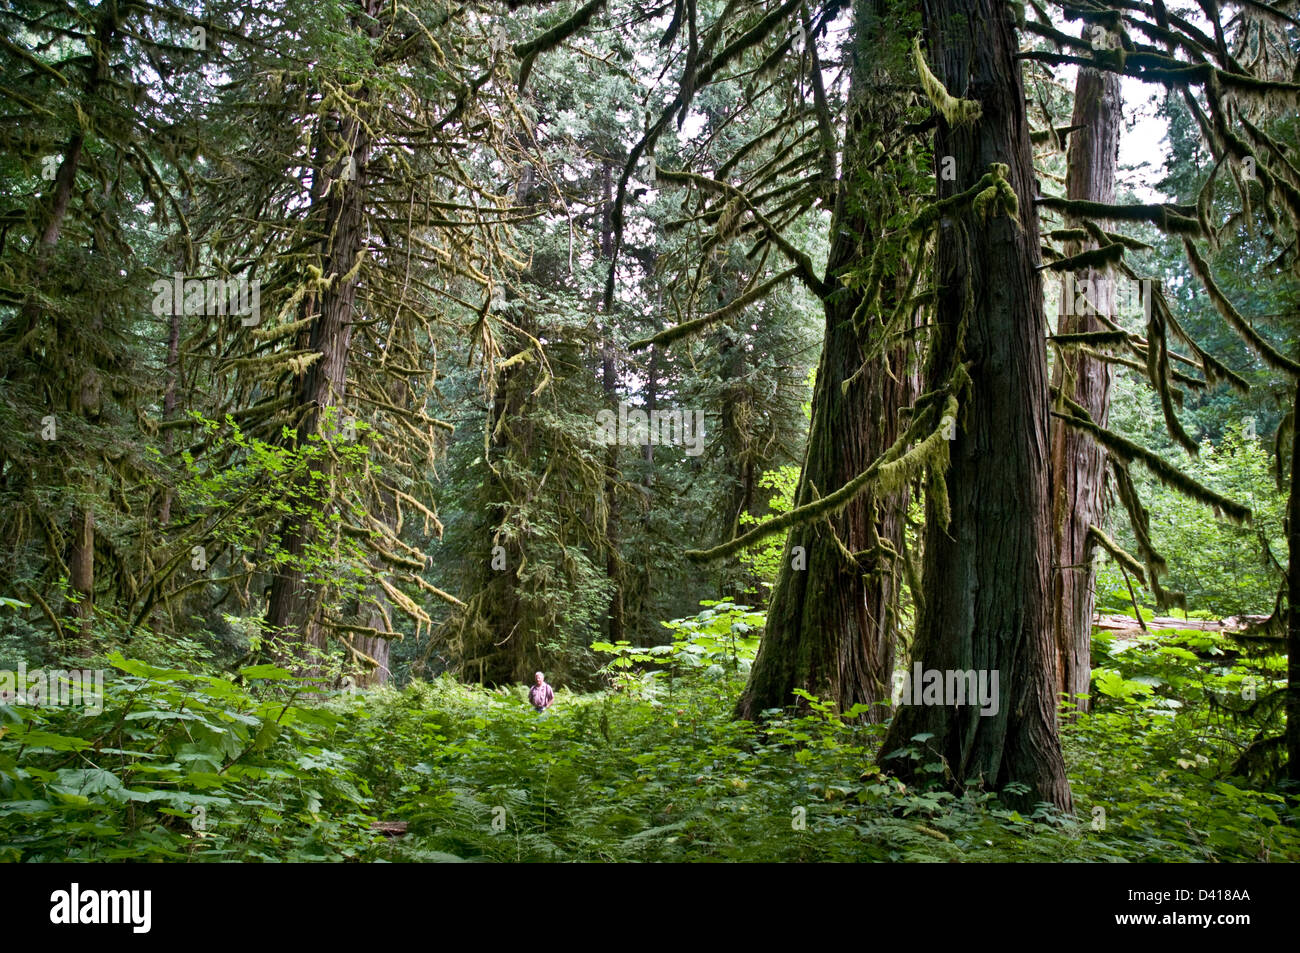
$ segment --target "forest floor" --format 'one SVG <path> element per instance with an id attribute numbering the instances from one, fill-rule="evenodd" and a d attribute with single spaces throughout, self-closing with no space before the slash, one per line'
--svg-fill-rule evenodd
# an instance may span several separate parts
<path id="1" fill-rule="evenodd" d="M 875 763 L 884 727 L 840 718 L 813 699 L 805 715 L 776 715 L 760 730 L 730 717 L 746 668 L 740 653 L 682 639 L 652 667 L 615 666 L 612 689 L 586 694 L 559 691 L 553 712 L 538 716 L 527 703 L 525 686 L 487 690 L 445 678 L 394 689 L 312 696 L 273 665 L 246 668 L 238 678 L 159 667 L 115 656 L 102 713 L 0 705 L 0 860 L 681 861 L 1300 861 L 1298 814 L 1245 753 L 1261 748 L 1260 707 L 1283 680 L 1274 655 L 1248 656 L 1223 632 L 1180 627 L 1118 638 L 1098 630 L 1095 711 L 1063 726 L 1063 742 L 1075 800 L 1072 818 L 1043 807 L 1029 817 L 1007 809 L 990 792 L 951 793 L 942 786 L 944 767 L 918 735 L 910 749 L 936 783 L 909 787 L 881 774 Z"/>

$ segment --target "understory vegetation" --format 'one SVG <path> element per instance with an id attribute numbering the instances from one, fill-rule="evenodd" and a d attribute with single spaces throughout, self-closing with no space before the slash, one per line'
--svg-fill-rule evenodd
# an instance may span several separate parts
<path id="1" fill-rule="evenodd" d="M 971 788 L 957 796 L 943 785 L 946 766 L 918 735 L 906 752 L 932 782 L 908 785 L 881 773 L 875 756 L 885 729 L 811 698 L 806 716 L 776 713 L 760 727 L 730 717 L 756 647 L 761 614 L 723 602 L 673 625 L 674 642 L 649 648 L 603 643 L 610 688 L 580 695 L 561 690 L 553 711 L 539 716 L 526 703 L 523 688 L 489 690 L 443 677 L 402 687 L 322 693 L 273 665 L 246 666 L 236 678 L 112 656 L 102 712 L 53 707 L 0 706 L 0 860 L 340 861 L 815 860 L 946 861 L 1300 861 L 1297 811 L 1279 794 L 1253 784 L 1238 765 L 1276 709 L 1285 663 L 1278 654 L 1251 652 L 1223 633 L 1169 629 L 1129 638 L 1097 638 L 1096 709 L 1062 728 L 1077 813 L 1068 818 L 1044 803 L 1029 816 L 1004 807 L 994 794 Z M 392 837 L 372 825 L 405 821 L 405 831 Z"/>

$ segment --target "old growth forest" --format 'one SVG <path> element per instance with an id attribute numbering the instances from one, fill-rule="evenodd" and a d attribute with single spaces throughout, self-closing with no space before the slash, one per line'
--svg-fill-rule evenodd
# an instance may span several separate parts
<path id="1" fill-rule="evenodd" d="M 647 861 L 1300 862 L 1300 0 L 0 0 L 0 862 Z"/>

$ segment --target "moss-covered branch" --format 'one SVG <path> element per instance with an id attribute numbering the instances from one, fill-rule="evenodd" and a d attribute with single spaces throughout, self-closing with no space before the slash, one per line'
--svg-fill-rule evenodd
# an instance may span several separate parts
<path id="1" fill-rule="evenodd" d="M 952 96 L 941 81 L 931 72 L 921 50 L 919 36 L 913 40 L 913 58 L 924 90 L 931 103 L 949 125 L 955 127 L 972 123 L 982 116 L 982 106 L 979 102 Z"/>
<path id="2" fill-rule="evenodd" d="M 869 488 L 876 487 L 884 494 L 898 489 L 930 467 L 931 472 L 940 472 L 947 468 L 950 436 L 949 422 L 955 422 L 959 408 L 956 397 L 949 394 L 937 427 L 909 451 L 902 451 L 914 434 L 916 423 L 892 446 L 859 475 L 834 492 L 764 522 L 745 534 L 707 550 L 689 550 L 686 557 L 696 561 L 710 561 L 725 557 L 753 545 L 774 534 L 830 516 Z"/>
<path id="3" fill-rule="evenodd" d="M 1201 235 L 1201 227 L 1195 216 L 1195 207 L 1169 204 L 1145 204 L 1119 205 L 1081 200 L 1074 200 L 1048 196 L 1034 199 L 1036 206 L 1080 217 L 1118 221 L 1147 222 L 1166 232 L 1185 235 Z"/>
<path id="4" fill-rule="evenodd" d="M 1087 537 L 1105 550 L 1119 563 L 1136 576 L 1142 584 L 1146 586 L 1146 579 L 1142 564 L 1134 557 L 1124 550 L 1105 533 L 1094 525 L 1089 525 Z"/>
<path id="5" fill-rule="evenodd" d="M 518 86 L 520 92 L 524 89 L 536 57 L 541 54 L 557 47 L 588 24 L 593 17 L 605 6 L 605 0 L 591 0 L 572 16 L 531 40 L 514 47 L 514 51 L 521 59 Z"/>
<path id="6" fill-rule="evenodd" d="M 1188 497 L 1209 507 L 1219 516 L 1224 516 L 1238 523 L 1244 523 L 1252 518 L 1251 508 L 1242 505 L 1205 486 L 1144 447 L 1077 414 L 1052 411 L 1052 415 L 1069 425 L 1087 433 L 1116 457 L 1126 463 L 1139 460 L 1157 479 Z"/>
<path id="7" fill-rule="evenodd" d="M 1214 280 L 1209 267 L 1193 242 L 1185 238 L 1183 242 L 1191 269 L 1202 284 L 1222 316 L 1265 362 L 1275 369 L 1283 371 L 1295 378 L 1300 378 L 1300 364 L 1284 356 L 1257 332 L 1245 319 L 1221 290 Z"/>
<path id="8" fill-rule="evenodd" d="M 768 293 L 798 273 L 800 269 L 796 266 L 782 272 L 770 280 L 752 289 L 721 308 L 699 318 L 684 322 L 650 337 L 630 343 L 630 350 L 635 351 L 654 346 L 665 347 L 679 339 L 732 316 L 751 304 L 766 297 Z"/>

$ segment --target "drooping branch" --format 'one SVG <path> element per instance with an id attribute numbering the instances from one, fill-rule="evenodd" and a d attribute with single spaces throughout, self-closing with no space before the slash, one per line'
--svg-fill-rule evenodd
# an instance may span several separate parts
<path id="1" fill-rule="evenodd" d="M 630 350 L 635 351 L 654 346 L 665 347 L 681 338 L 696 332 L 717 322 L 731 317 L 750 305 L 765 298 L 771 291 L 799 273 L 800 269 L 796 266 L 780 273 L 768 281 L 741 295 L 723 307 L 703 316 L 666 329 L 651 337 L 636 341 L 629 345 Z"/>
<path id="2" fill-rule="evenodd" d="M 1242 505 L 1205 486 L 1142 446 L 1093 422 L 1077 405 L 1067 413 L 1052 410 L 1051 414 L 1069 425 L 1087 433 L 1114 455 L 1125 462 L 1139 461 L 1163 483 L 1172 487 L 1187 496 L 1209 507 L 1218 515 L 1222 515 L 1238 523 L 1248 522 L 1253 517 L 1250 508 Z"/>
<path id="3" fill-rule="evenodd" d="M 1261 358 L 1274 369 L 1282 371 L 1294 378 L 1300 377 L 1300 364 L 1284 356 L 1258 333 L 1223 293 L 1214 280 L 1209 267 L 1193 242 L 1185 238 L 1183 243 L 1191 269 L 1205 288 L 1215 306 L 1228 323 Z"/>
<path id="4" fill-rule="evenodd" d="M 569 18 L 529 41 L 515 46 L 514 51 L 520 58 L 518 89 L 523 92 L 537 56 L 553 49 L 584 28 L 605 5 L 605 0 L 591 0 Z"/>
<path id="5" fill-rule="evenodd" d="M 723 558 L 757 543 L 774 534 L 828 517 L 869 488 L 876 488 L 882 494 L 895 490 L 929 470 L 932 474 L 942 472 L 948 465 L 949 422 L 955 422 L 959 411 L 957 398 L 950 394 L 944 406 L 943 414 L 930 434 L 909 450 L 904 449 L 917 432 L 920 419 L 916 420 L 889 450 L 883 454 L 858 476 L 830 494 L 798 507 L 760 524 L 751 531 L 708 550 L 690 550 L 685 554 L 692 560 L 703 562 Z"/>
<path id="6" fill-rule="evenodd" d="M 1145 586 L 1146 580 L 1142 565 L 1138 560 L 1124 550 L 1100 529 L 1094 525 L 1090 525 L 1087 534 L 1089 538 L 1104 549 L 1130 572 L 1134 574 Z"/>
<path id="7" fill-rule="evenodd" d="M 825 297 L 833 290 L 817 273 L 809 257 L 795 247 L 767 217 L 758 209 L 744 192 L 726 183 L 693 172 L 683 171 L 657 170 L 659 177 L 666 180 L 692 184 L 711 191 L 726 195 L 735 205 L 737 211 L 742 209 L 751 215 L 769 240 L 793 263 L 795 273 L 810 291 L 818 297 Z M 719 225 L 719 233 L 725 233 L 724 223 Z"/>

